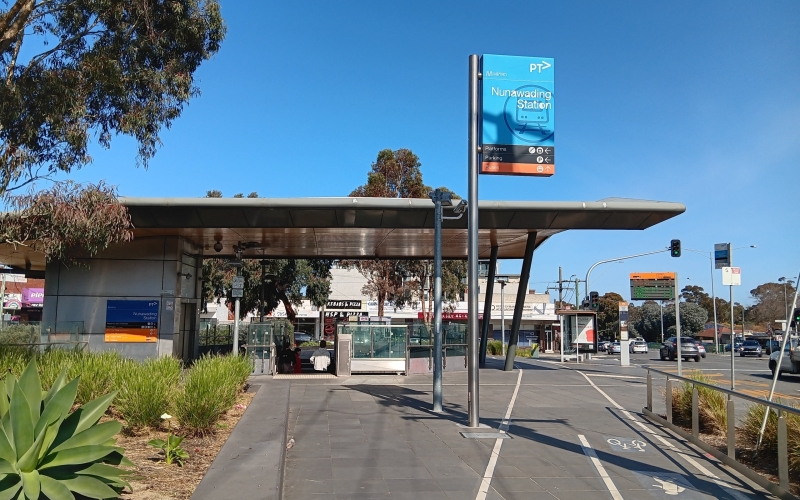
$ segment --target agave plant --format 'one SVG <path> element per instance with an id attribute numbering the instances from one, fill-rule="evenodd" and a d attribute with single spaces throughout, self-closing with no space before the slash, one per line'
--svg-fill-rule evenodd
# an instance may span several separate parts
<path id="1" fill-rule="evenodd" d="M 114 437 L 122 428 L 117 420 L 97 424 L 116 394 L 111 393 L 89 402 L 70 413 L 78 389 L 79 377 L 66 383 L 66 370 L 62 371 L 48 392 L 43 392 L 35 360 L 31 360 L 18 380 L 9 372 L 0 384 L 0 500 L 75 499 L 75 495 L 96 499 L 117 498 L 122 488 L 131 486 L 123 479 L 129 472 L 114 466 L 133 464 L 124 457 L 122 448 L 116 447 Z"/>

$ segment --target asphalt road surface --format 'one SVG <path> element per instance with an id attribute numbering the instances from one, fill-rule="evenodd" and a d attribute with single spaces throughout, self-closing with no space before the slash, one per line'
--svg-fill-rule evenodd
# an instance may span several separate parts
<path id="1" fill-rule="evenodd" d="M 769 358 L 766 354 L 762 358 L 750 356 L 741 358 L 737 353 L 734 358 L 735 390 L 757 397 L 766 397 L 772 382 L 772 374 L 768 367 Z M 698 363 L 692 360 L 682 362 L 682 369 L 685 376 L 693 370 L 699 370 L 705 375 L 711 378 L 715 384 L 730 389 L 731 359 L 730 353 L 723 354 L 709 354 Z M 789 402 L 796 404 L 800 403 L 800 375 L 783 374 L 778 380 L 776 387 L 776 396 Z M 630 354 L 631 365 L 638 366 L 648 365 L 659 370 L 677 374 L 677 361 L 661 361 L 657 350 L 651 350 L 647 354 Z M 601 353 L 588 362 L 608 367 L 610 369 L 616 368 L 615 372 L 630 370 L 630 367 L 619 367 L 620 354 L 610 355 Z"/>

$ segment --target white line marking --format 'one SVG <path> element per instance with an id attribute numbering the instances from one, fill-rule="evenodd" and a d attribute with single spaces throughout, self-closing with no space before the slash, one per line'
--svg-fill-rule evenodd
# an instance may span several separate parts
<path id="1" fill-rule="evenodd" d="M 636 376 L 625 375 L 613 374 L 594 374 L 591 376 L 596 377 L 606 377 L 610 378 L 631 379 L 646 379 L 646 377 Z"/>
<path id="2" fill-rule="evenodd" d="M 585 454 L 590 460 L 596 469 L 598 473 L 604 482 L 611 495 L 614 500 L 624 500 L 613 481 L 598 458 L 595 452 L 584 435 L 578 435 L 583 450 Z"/>
<path id="3" fill-rule="evenodd" d="M 657 439 L 665 446 L 687 461 L 690 465 L 694 467 L 702 474 L 711 479 L 726 492 L 738 500 L 746 500 L 747 496 L 734 489 L 733 485 L 722 480 L 716 475 L 678 448 L 658 434 L 648 426 L 637 419 L 598 387 L 594 383 L 585 373 L 578 371 L 585 379 L 613 405 L 619 410 L 632 422 Z"/>
<path id="4" fill-rule="evenodd" d="M 499 455 L 504 439 L 496 439 L 490 458 L 483 476 L 479 490 L 476 496 L 476 500 L 485 500 L 488 492 Z M 516 386 L 511 399 L 504 418 L 499 428 L 502 431 L 507 431 L 511 418 L 511 414 L 518 394 L 523 372 L 520 368 Z"/>

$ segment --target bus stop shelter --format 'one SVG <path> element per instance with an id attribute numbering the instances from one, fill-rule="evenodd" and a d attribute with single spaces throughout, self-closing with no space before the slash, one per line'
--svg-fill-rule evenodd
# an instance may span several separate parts
<path id="1" fill-rule="evenodd" d="M 58 332 L 63 324 L 82 322 L 91 349 L 114 349 L 134 358 L 173 354 L 188 360 L 196 356 L 202 294 L 201 281 L 202 259 L 234 257 L 239 253 L 242 258 L 418 259 L 433 259 L 434 242 L 434 205 L 429 199 L 331 198 L 254 199 L 190 198 L 122 198 L 135 228 L 133 242 L 115 246 L 82 261 L 83 266 L 66 266 L 59 262 L 47 262 L 45 256 L 26 246 L 0 245 L 0 262 L 30 277 L 45 277 L 42 332 Z M 610 198 L 594 202 L 479 201 L 479 258 L 486 259 L 523 259 L 523 269 L 529 269 L 534 250 L 558 233 L 569 230 L 643 230 L 683 213 L 686 207 L 679 203 Z M 157 324 L 143 341 L 109 335 L 110 302 L 126 300 L 153 304 Z M 444 259 L 467 259 L 467 217 L 442 222 L 442 250 Z"/>

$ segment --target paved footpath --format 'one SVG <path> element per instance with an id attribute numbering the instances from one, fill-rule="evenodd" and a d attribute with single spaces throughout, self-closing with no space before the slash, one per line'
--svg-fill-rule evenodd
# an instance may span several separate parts
<path id="1" fill-rule="evenodd" d="M 490 368 L 481 371 L 481 422 L 493 428 L 507 429 L 508 439 L 498 439 L 496 433 L 484 439 L 465 439 L 458 424 L 466 424 L 466 373 L 445 373 L 444 415 L 430 412 L 432 396 L 430 376 L 353 378 L 345 380 L 292 380 L 289 398 L 289 435 L 296 440 L 292 448 L 287 451 L 283 495 L 284 500 L 363 499 L 447 499 L 452 500 L 513 499 L 653 499 L 772 498 L 768 493 L 731 474 L 728 469 L 638 415 L 646 397 L 643 378 L 607 373 L 590 366 L 567 366 L 541 361 L 520 362 L 521 370 L 502 372 L 499 360 L 489 360 Z"/>

